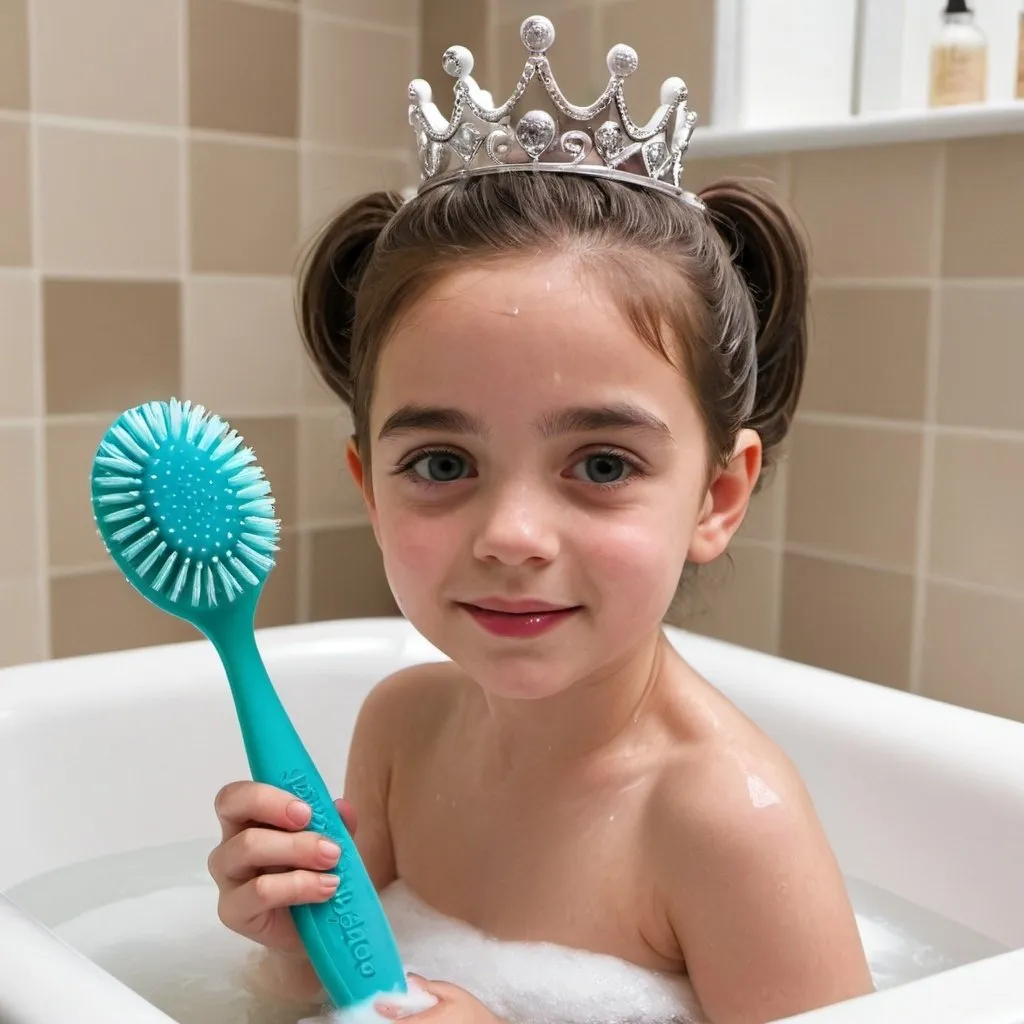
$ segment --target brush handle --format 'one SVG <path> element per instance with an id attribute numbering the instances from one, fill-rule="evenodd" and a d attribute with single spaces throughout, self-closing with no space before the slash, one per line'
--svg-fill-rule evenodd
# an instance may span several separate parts
<path id="1" fill-rule="evenodd" d="M 253 779 L 288 791 L 311 807 L 312 819 L 308 828 L 329 838 L 342 848 L 337 871 L 341 880 L 331 900 L 321 904 L 302 904 L 291 909 L 299 935 L 329 999 L 340 1009 L 385 993 L 406 992 L 407 984 L 397 945 L 379 898 L 356 847 L 337 810 L 322 779 L 293 726 L 271 682 L 257 648 L 252 628 L 238 619 L 228 618 L 216 635 L 209 636 L 221 658 L 227 674 Z"/>

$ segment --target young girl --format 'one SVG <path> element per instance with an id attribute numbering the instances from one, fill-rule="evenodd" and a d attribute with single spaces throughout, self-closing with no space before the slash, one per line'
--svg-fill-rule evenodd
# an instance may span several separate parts
<path id="1" fill-rule="evenodd" d="M 347 462 L 363 495 L 396 599 L 409 621 L 451 661 L 408 669 L 380 682 L 361 710 L 351 749 L 342 808 L 390 916 L 404 954 L 407 922 L 434 922 L 438 942 L 420 942 L 416 963 L 426 971 L 452 931 L 490 945 L 491 977 L 466 970 L 424 982 L 439 1002 L 418 1016 L 435 1022 L 681 1020 L 733 1024 L 765 1022 L 867 993 L 873 985 L 840 871 L 799 776 L 779 748 L 686 663 L 660 628 L 688 563 L 709 563 L 724 553 L 790 423 L 804 374 L 807 271 L 801 240 L 776 200 L 742 181 L 722 182 L 687 200 L 635 173 L 529 173 L 464 172 L 425 187 L 411 200 L 380 192 L 353 203 L 318 238 L 301 284 L 305 340 L 323 376 L 350 407 L 355 427 Z M 217 796 L 223 841 L 209 858 L 224 924 L 264 945 L 260 989 L 306 1013 L 321 993 L 285 908 L 330 897 L 339 852 L 305 830 L 310 811 L 281 790 L 235 782 Z M 525 942 L 580 951 L 605 1010 L 546 998 L 522 977 L 500 975 L 501 951 Z M 602 983 L 614 964 L 631 965 L 629 999 Z M 653 991 L 660 1010 L 640 1009 Z"/>

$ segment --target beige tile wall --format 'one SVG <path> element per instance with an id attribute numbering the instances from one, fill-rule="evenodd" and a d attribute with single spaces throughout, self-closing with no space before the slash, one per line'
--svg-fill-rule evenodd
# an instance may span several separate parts
<path id="1" fill-rule="evenodd" d="M 300 239 L 347 194 L 411 179 L 403 104 L 383 114 L 354 149 L 354 86 L 370 75 L 397 83 L 423 73 L 443 106 L 451 91 L 439 55 L 453 41 L 472 47 L 486 86 L 510 89 L 522 64 L 518 21 L 537 10 L 531 0 L 421 0 L 399 0 L 0 0 L 0 468 L 17 493 L 0 536 L 0 662 L 188 637 L 175 622 L 147 608 L 110 569 L 91 529 L 82 472 L 103 429 L 118 410 L 156 394 L 180 393 L 215 406 L 245 430 L 273 480 L 286 526 L 284 549 L 261 615 L 265 623 L 392 611 L 394 607 L 341 461 L 346 418 L 302 366 L 295 334 L 289 276 Z M 887 146 L 730 160 L 701 160 L 699 131 L 687 171 L 691 188 L 728 172 L 764 176 L 795 205 L 810 237 L 814 256 L 813 343 L 805 396 L 786 461 L 752 510 L 727 563 L 706 568 L 683 604 L 685 625 L 741 643 L 1000 714 L 1024 718 L 1024 352 L 1020 327 L 1024 310 L 1024 138 Z M 603 87 L 604 54 L 613 42 L 629 41 L 642 55 L 632 95 L 640 112 L 653 104 L 661 77 L 684 73 L 697 110 L 710 110 L 713 3 L 705 0 L 551 0 L 543 6 L 562 34 L 552 53 L 562 85 L 581 100 Z"/>
<path id="2" fill-rule="evenodd" d="M 0 472 L 9 489 L 0 544 L 0 664 L 193 637 L 188 628 L 150 608 L 113 570 L 93 530 L 88 500 L 88 468 L 99 438 L 117 412 L 147 399 L 177 395 L 205 403 L 230 419 L 252 443 L 274 486 L 285 528 L 283 549 L 259 612 L 262 624 L 395 611 L 359 501 L 347 482 L 337 440 L 348 430 L 344 415 L 306 371 L 296 333 L 291 276 L 300 245 L 332 207 L 365 188 L 415 181 L 405 130 L 404 83 L 417 73 L 418 0 L 0 0 Z M 396 87 L 397 103 L 355 132 L 357 87 L 371 71 Z"/>
<path id="3" fill-rule="evenodd" d="M 911 144 L 791 154 L 764 160 L 702 161 L 696 137 L 687 176 L 695 184 L 722 173 L 764 175 L 778 182 L 807 229 L 813 255 L 812 340 L 807 385 L 787 458 L 784 492 L 773 499 L 785 508 L 770 536 L 737 540 L 737 572 L 724 603 L 778 607 L 777 629 L 769 633 L 756 615 L 708 616 L 690 624 L 789 657 L 997 714 L 1024 719 L 1024 351 L 1024 254 L 1015 233 L 1024 229 L 1024 138 L 998 137 L 937 144 Z M 747 563 L 747 548 L 764 544 L 783 559 L 778 579 Z"/>

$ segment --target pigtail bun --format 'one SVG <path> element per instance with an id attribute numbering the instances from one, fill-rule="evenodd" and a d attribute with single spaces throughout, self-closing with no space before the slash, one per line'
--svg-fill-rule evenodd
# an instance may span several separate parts
<path id="1" fill-rule="evenodd" d="M 749 181 L 730 179 L 714 184 L 700 193 L 724 241 L 732 250 L 733 260 L 751 295 L 757 319 L 757 380 L 752 412 L 744 425 L 757 431 L 761 437 L 766 465 L 789 431 L 803 384 L 807 352 L 807 310 L 809 283 L 807 248 L 790 215 L 770 193 Z"/>
<path id="2" fill-rule="evenodd" d="M 351 408 L 353 400 L 352 362 L 352 337 L 358 289 L 379 236 L 404 202 L 398 192 L 379 191 L 357 199 L 331 220 L 312 242 L 303 259 L 299 272 L 298 295 L 298 315 L 303 342 L 320 375 L 332 390 Z"/>

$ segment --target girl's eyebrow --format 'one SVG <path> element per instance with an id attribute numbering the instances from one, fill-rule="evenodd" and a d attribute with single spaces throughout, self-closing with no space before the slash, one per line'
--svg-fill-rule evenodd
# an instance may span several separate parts
<path id="1" fill-rule="evenodd" d="M 671 442 L 673 438 L 669 427 L 659 418 L 639 405 L 629 402 L 619 402 L 606 405 L 573 407 L 547 414 L 540 423 L 540 431 L 545 438 L 574 433 L 581 433 L 611 429 L 624 429 L 640 431 L 657 436 L 661 440 Z"/>
<path id="2" fill-rule="evenodd" d="M 486 434 L 484 426 L 478 419 L 455 408 L 423 406 L 408 404 L 401 407 L 389 416 L 379 432 L 378 440 L 414 432 L 431 430 L 457 434 Z"/>
<path id="3" fill-rule="evenodd" d="M 621 402 L 598 406 L 578 406 L 555 411 L 544 416 L 538 424 L 539 433 L 545 438 L 610 429 L 624 429 L 640 431 L 654 435 L 662 441 L 672 442 L 672 435 L 667 425 L 654 414 L 631 402 Z M 455 408 L 408 404 L 401 407 L 389 416 L 379 432 L 378 440 L 420 431 L 439 431 L 447 433 L 485 435 L 487 431 L 485 425 L 476 417 Z"/>

